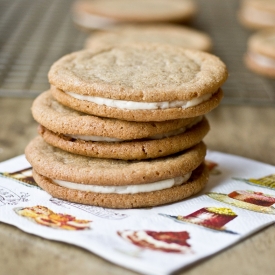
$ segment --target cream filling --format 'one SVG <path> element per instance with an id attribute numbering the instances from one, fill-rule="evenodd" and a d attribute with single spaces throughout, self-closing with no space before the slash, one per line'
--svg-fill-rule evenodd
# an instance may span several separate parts
<path id="1" fill-rule="evenodd" d="M 275 59 L 269 57 L 253 52 L 248 52 L 248 57 L 256 63 L 263 67 L 265 67 L 275 69 Z"/>
<path id="2" fill-rule="evenodd" d="M 178 244 L 174 243 L 168 243 L 163 241 L 157 240 L 150 236 L 144 231 L 134 231 L 129 230 L 121 232 L 120 231 L 121 237 L 122 237 L 125 239 L 132 240 L 137 242 L 144 241 L 151 244 L 155 247 L 161 249 L 171 249 L 178 250 L 184 252 L 190 251 L 190 248 L 185 246 L 182 246 Z"/>
<path id="3" fill-rule="evenodd" d="M 161 190 L 169 188 L 180 185 L 186 182 L 191 176 L 192 172 L 186 174 L 186 175 L 174 178 L 151 183 L 141 184 L 136 185 L 116 186 L 104 186 L 85 184 L 76 183 L 65 181 L 53 179 L 52 181 L 57 184 L 63 187 L 80 191 L 100 193 L 104 193 L 127 194 L 133 194 L 145 192 L 149 192 Z"/>
<path id="4" fill-rule="evenodd" d="M 73 19 L 75 23 L 81 26 L 88 28 L 107 28 L 111 26 L 120 23 L 116 20 L 115 20 L 100 16 L 90 14 L 85 12 L 80 12 L 82 13 L 77 13 L 73 14 Z"/>
<path id="5" fill-rule="evenodd" d="M 124 141 L 124 140 L 116 138 L 105 137 L 101 136 L 79 135 L 74 135 L 66 134 L 65 136 L 86 141 L 90 141 L 107 142 L 120 142 Z M 177 135 L 183 133 L 188 129 L 192 127 L 198 123 L 202 120 L 202 116 L 200 116 L 191 124 L 187 125 L 187 126 L 179 128 L 179 129 L 171 131 L 167 133 L 159 134 L 146 138 L 148 139 L 152 139 L 152 140 L 156 139 L 160 139 L 168 137 Z"/>
<path id="6" fill-rule="evenodd" d="M 177 108 L 181 108 L 185 109 L 186 108 L 195 106 L 211 98 L 212 96 L 211 92 L 200 97 L 192 99 L 188 101 L 182 101 L 160 102 L 139 102 L 120 100 L 111 99 L 92 96 L 85 95 L 81 95 L 76 93 L 65 91 L 65 93 L 77 99 L 92 102 L 99 105 L 104 105 L 108 107 L 119 108 L 117 109 L 136 110 L 149 110 L 162 109 Z"/>
<path id="7" fill-rule="evenodd" d="M 262 25 L 275 25 L 275 13 L 265 10 L 266 11 L 256 9 L 255 7 L 251 7 L 247 6 L 249 7 L 244 8 L 242 12 L 242 16 L 248 21 L 249 21 L 261 24 Z"/>

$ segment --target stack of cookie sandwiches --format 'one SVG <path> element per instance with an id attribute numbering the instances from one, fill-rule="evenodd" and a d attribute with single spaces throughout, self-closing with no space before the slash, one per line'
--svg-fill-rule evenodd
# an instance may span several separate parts
<path id="1" fill-rule="evenodd" d="M 34 101 L 32 109 L 33 116 L 39 123 L 39 136 L 30 142 L 26 149 L 26 157 L 33 167 L 33 176 L 40 187 L 55 197 L 73 202 L 112 208 L 150 207 L 179 201 L 199 192 L 208 181 L 208 171 L 204 163 L 206 147 L 202 140 L 209 131 L 209 124 L 204 115 L 219 105 L 223 94 L 221 88 L 227 77 L 226 65 L 217 57 L 201 51 L 187 49 L 177 46 L 161 44 L 135 44 L 91 49 L 79 51 L 65 56 L 53 64 L 49 72 L 50 90 L 43 93 Z"/>

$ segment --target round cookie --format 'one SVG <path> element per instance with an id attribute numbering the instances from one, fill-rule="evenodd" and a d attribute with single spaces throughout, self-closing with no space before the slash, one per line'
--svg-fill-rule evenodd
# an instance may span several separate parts
<path id="1" fill-rule="evenodd" d="M 144 159 L 160 157 L 179 152 L 193 146 L 202 140 L 209 130 L 209 124 L 205 118 L 200 117 L 170 121 L 151 123 L 142 122 L 144 123 L 123 121 L 112 119 L 100 118 L 84 114 L 65 107 L 53 99 L 50 92 L 45 92 L 38 97 L 34 102 L 32 108 L 33 117 L 43 126 L 39 126 L 39 133 L 47 143 L 64 150 L 73 153 L 92 157 L 122 159 L 128 160 L 133 159 Z"/>
<path id="2" fill-rule="evenodd" d="M 161 121 L 198 116 L 209 112 L 219 104 L 222 98 L 222 91 L 219 87 L 227 80 L 227 70 L 225 65 L 218 57 L 201 51 L 188 49 L 172 45 L 152 44 L 138 44 L 112 47 L 108 49 L 85 50 L 73 53 L 65 56 L 53 64 L 48 74 L 52 92 L 54 97 L 63 104 L 77 110 L 94 115 L 133 121 Z"/>
<path id="3" fill-rule="evenodd" d="M 204 119 L 188 129 L 188 128 L 182 133 L 159 139 L 145 139 L 128 141 L 114 142 L 89 141 L 78 138 L 74 138 L 52 132 L 41 126 L 39 129 L 39 133 L 47 143 L 64 150 L 76 154 L 99 158 L 109 158 L 113 159 L 136 160 L 155 158 L 163 157 L 169 155 L 182 151 L 195 145 L 203 139 L 209 130 L 209 125 L 206 119 Z"/>
<path id="4" fill-rule="evenodd" d="M 172 22 L 185 22 L 193 18 L 197 11 L 197 6 L 194 0 L 189 0 L 130 0 L 95 0 L 91 1 L 83 0 L 76 0 L 72 8 L 73 20 L 79 26 L 87 30 L 91 30 L 101 28 L 109 28 L 115 25 L 129 23 L 149 23 Z"/>
<path id="5" fill-rule="evenodd" d="M 275 27 L 275 0 L 242 0 L 238 13 L 238 16 L 240 23 L 244 26 L 248 28 L 255 29 L 260 29 L 270 27 Z"/>
<path id="6" fill-rule="evenodd" d="M 150 160 L 140 161 L 128 161 L 91 158 L 72 154 L 51 146 L 44 142 L 41 137 L 37 137 L 28 144 L 25 151 L 26 157 L 33 167 L 35 180 L 41 187 L 54 196 L 63 199 L 80 203 L 116 208 L 145 207 L 158 205 L 180 200 L 201 190 L 208 180 L 207 169 L 197 168 L 203 163 L 206 152 L 206 147 L 202 142 L 195 146 L 179 154 L 172 155 L 168 157 Z M 100 190 L 102 191 L 96 192 L 90 190 Z M 165 185 L 169 182 L 169 186 Z"/>
<path id="7" fill-rule="evenodd" d="M 275 78 L 275 27 L 273 28 L 265 29 L 257 32 L 249 38 L 247 48 L 248 46 L 247 52 L 244 59 L 247 67 L 254 72 L 271 78 Z"/>
<path id="8" fill-rule="evenodd" d="M 25 151 L 27 159 L 35 170 L 40 174 L 50 178 L 84 184 L 121 186 L 130 184 L 135 185 L 159 181 L 184 175 L 193 170 L 203 161 L 206 153 L 206 145 L 202 142 L 180 153 L 161 158 L 139 161 L 131 161 L 93 158 L 69 153 L 46 143 L 42 137 L 38 136 L 31 141 L 27 146 Z"/>
<path id="9" fill-rule="evenodd" d="M 189 118 L 159 122 L 135 122 L 95 116 L 76 111 L 61 104 L 54 99 L 50 91 L 46 91 L 38 96 L 34 101 L 32 105 L 32 114 L 35 120 L 49 130 L 56 133 L 60 134 L 104 137 L 108 138 L 124 140 L 129 140 L 147 138 L 158 135 L 165 134 L 175 131 L 194 123 L 197 118 Z"/>
<path id="10" fill-rule="evenodd" d="M 203 165 L 194 170 L 191 177 L 188 182 L 182 185 L 169 188 L 159 191 L 154 191 L 145 193 L 127 194 L 106 194 L 82 191 L 71 189 L 69 190 L 66 188 L 55 184 L 47 178 L 39 174 L 33 169 L 33 177 L 40 187 L 54 197 L 72 202 L 109 208 L 119 208 L 124 209 L 135 208 L 150 207 L 177 202 L 196 194 L 204 188 L 208 180 L 208 170 L 205 165 Z"/>
<path id="11" fill-rule="evenodd" d="M 179 25 L 165 24 L 146 24 L 142 25 L 121 25 L 111 29 L 112 30 L 97 31 L 90 35 L 86 41 L 85 48 L 100 48 L 126 44 L 133 43 L 147 42 L 152 43 L 171 44 L 181 46 L 186 48 L 193 49 L 210 52 L 212 48 L 212 41 L 209 35 L 191 28 Z"/>

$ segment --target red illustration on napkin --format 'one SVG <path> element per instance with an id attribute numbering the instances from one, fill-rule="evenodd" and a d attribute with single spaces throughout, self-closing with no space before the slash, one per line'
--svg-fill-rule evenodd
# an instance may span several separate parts
<path id="1" fill-rule="evenodd" d="M 148 249 L 161 251 L 165 252 L 184 253 L 191 253 L 191 247 L 187 241 L 190 237 L 189 233 L 186 231 L 175 232 L 171 231 L 160 232 L 147 230 L 131 231 L 133 230 L 126 230 L 122 231 L 117 232 L 119 236 L 137 246 Z"/>
<path id="2" fill-rule="evenodd" d="M 92 221 L 85 220 L 81 220 L 77 219 L 73 216 L 66 214 L 56 213 L 44 206 L 36 205 L 38 206 L 28 207 L 23 207 L 25 208 L 19 207 L 14 209 L 15 212 L 19 215 L 28 218 L 37 223 L 41 225 L 59 229 L 72 230 L 81 230 L 90 229 L 90 222 Z"/>

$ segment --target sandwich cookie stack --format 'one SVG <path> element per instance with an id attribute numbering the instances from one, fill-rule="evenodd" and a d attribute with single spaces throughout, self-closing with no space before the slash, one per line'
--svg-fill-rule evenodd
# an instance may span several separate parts
<path id="1" fill-rule="evenodd" d="M 185 49 L 177 46 L 156 44 L 135 44 L 99 49 L 99 48 L 80 51 L 65 56 L 53 64 L 49 72 L 50 90 L 42 94 L 34 101 L 32 109 L 33 116 L 40 123 L 39 130 L 40 136 L 31 141 L 26 149 L 26 157 L 33 167 L 33 176 L 40 187 L 55 197 L 73 202 L 112 208 L 150 207 L 179 201 L 199 192 L 208 181 L 208 171 L 204 163 L 206 147 L 202 140 L 209 130 L 209 125 L 204 115 L 219 105 L 222 98 L 221 86 L 227 78 L 226 66 L 219 58 L 201 51 Z"/>

